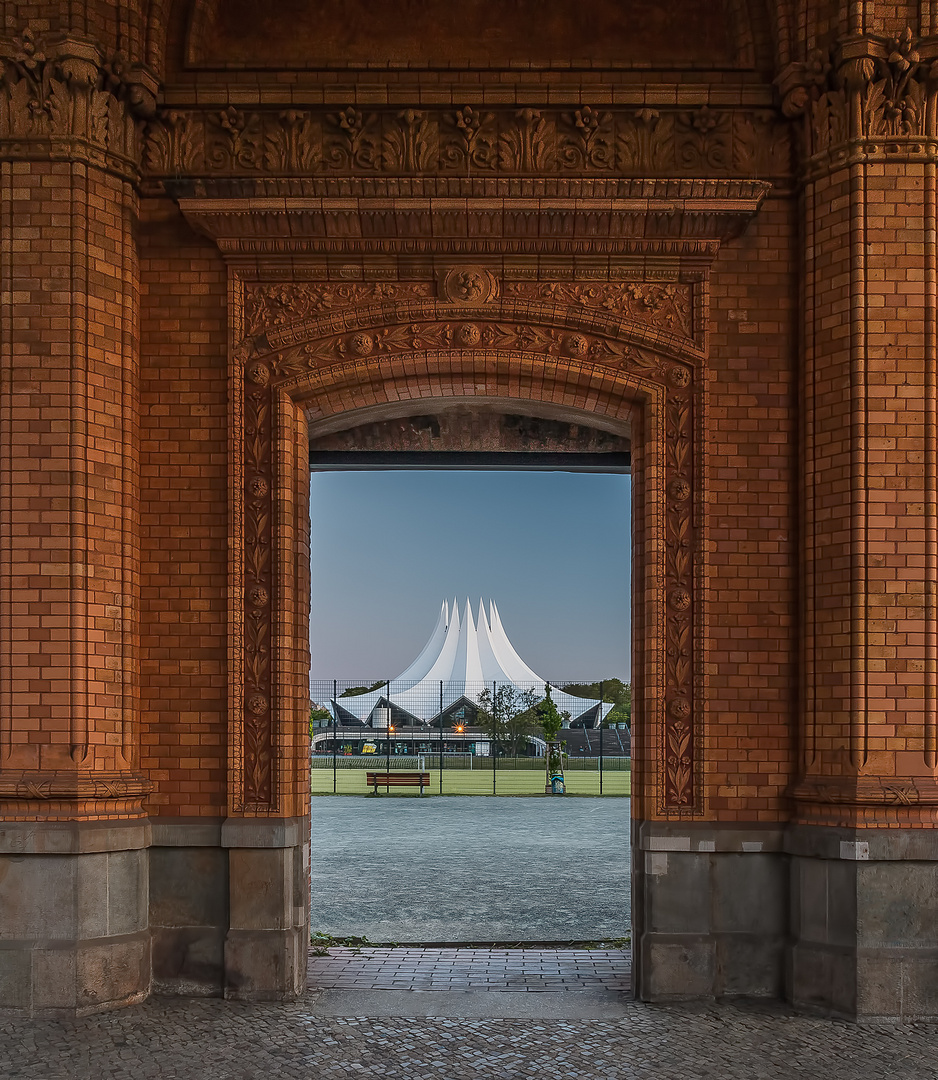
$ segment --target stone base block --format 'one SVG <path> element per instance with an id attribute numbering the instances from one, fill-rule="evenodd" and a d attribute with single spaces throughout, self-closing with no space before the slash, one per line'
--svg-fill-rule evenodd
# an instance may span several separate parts
<path id="1" fill-rule="evenodd" d="M 147 909 L 149 824 L 137 822 L 123 824 L 63 822 L 25 822 L 0 824 L 0 1008 L 11 1008 L 39 1016 L 79 1015 L 144 1000 L 151 988 L 151 961 Z"/>
<path id="2" fill-rule="evenodd" d="M 781 849 L 779 829 L 698 824 L 671 825 L 645 822 L 633 824 L 633 924 L 635 928 L 633 977 L 638 998 L 657 1002 L 735 997 L 779 998 L 783 995 L 788 914 L 788 858 Z"/>
<path id="3" fill-rule="evenodd" d="M 275 930 L 232 930 L 228 934 L 225 944 L 225 964 L 226 974 L 225 997 L 232 1000 L 247 1001 L 276 1001 L 293 1000 L 305 991 L 309 935 L 303 929 Z"/>
<path id="4" fill-rule="evenodd" d="M 938 839 L 919 829 L 919 837 L 897 830 L 852 830 L 800 827 L 791 831 L 786 842 L 792 857 L 792 938 L 789 952 L 788 997 L 795 1006 L 806 1011 L 852 1019 L 867 1018 L 908 1019 L 938 1015 Z"/>
<path id="5" fill-rule="evenodd" d="M 306 962 L 309 940 L 309 819 L 227 819 L 222 830 L 222 843 L 228 850 L 229 886 L 229 927 L 225 942 L 225 997 L 241 1000 L 288 1000 L 301 995 L 306 989 Z"/>
<path id="6" fill-rule="evenodd" d="M 149 906 L 153 961 L 153 988 L 155 993 L 201 996 L 223 996 L 225 980 L 224 944 L 229 922 L 228 885 L 229 871 L 227 850 L 221 847 L 222 818 L 153 818 L 152 823 L 153 842 L 150 851 L 150 889 Z"/>

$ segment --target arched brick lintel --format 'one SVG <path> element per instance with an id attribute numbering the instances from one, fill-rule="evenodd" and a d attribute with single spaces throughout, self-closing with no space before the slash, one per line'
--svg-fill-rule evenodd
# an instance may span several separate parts
<path id="1" fill-rule="evenodd" d="M 385 335 L 380 353 L 375 349 L 380 331 L 359 342 L 356 358 L 321 366 L 334 348 L 334 337 L 294 342 L 291 351 L 272 352 L 265 332 L 243 340 L 232 350 L 231 524 L 232 536 L 229 588 L 231 629 L 229 783 L 231 814 L 264 817 L 303 815 L 308 812 L 306 713 L 308 678 L 308 465 L 306 453 L 309 425 L 353 426 L 375 410 L 400 416 L 424 411 L 429 401 L 502 401 L 507 411 L 552 409 L 631 437 L 635 494 L 633 679 L 636 685 L 636 738 L 634 743 L 633 814 L 644 819 L 701 815 L 701 664 L 695 659 L 701 643 L 701 466 L 696 418 L 702 414 L 698 350 L 690 346 L 685 363 L 645 350 L 637 356 L 618 347 L 614 337 L 580 340 L 579 318 L 572 318 L 554 353 L 536 335 L 529 348 L 493 344 L 500 324 L 475 320 L 469 342 L 427 349 L 421 328 L 408 323 L 409 342 Z M 386 329 L 398 331 L 401 316 L 386 315 Z M 342 339 L 347 352 L 355 349 L 354 339 Z M 564 346 L 585 356 L 563 356 Z M 552 331 L 564 325 L 554 314 Z"/>

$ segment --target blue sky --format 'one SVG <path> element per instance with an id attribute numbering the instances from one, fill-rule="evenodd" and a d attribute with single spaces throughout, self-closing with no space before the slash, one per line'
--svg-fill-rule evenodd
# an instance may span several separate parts
<path id="1" fill-rule="evenodd" d="M 311 477 L 312 678 L 363 681 L 394 677 L 411 663 L 432 633 L 443 597 L 472 598 L 475 611 L 480 596 L 495 599 L 507 634 L 526 663 L 545 678 L 555 682 L 629 676 L 631 477 L 618 474 L 454 471 L 316 472 Z"/>

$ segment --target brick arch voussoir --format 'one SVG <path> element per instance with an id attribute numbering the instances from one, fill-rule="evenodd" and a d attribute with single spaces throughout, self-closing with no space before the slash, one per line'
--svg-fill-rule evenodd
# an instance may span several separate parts
<path id="1" fill-rule="evenodd" d="M 361 360 L 289 378 L 275 385 L 303 410 L 311 424 L 346 415 L 353 424 L 353 415 L 365 409 L 391 405 L 418 411 L 428 399 L 436 400 L 481 398 L 512 403 L 514 408 L 543 406 L 564 410 L 623 434 L 652 391 L 653 383 L 640 374 L 589 363 L 520 352 L 448 350 L 419 352 Z"/>
<path id="2" fill-rule="evenodd" d="M 700 728 L 696 722 L 699 666 L 694 654 L 699 632 L 697 533 L 692 509 L 701 502 L 695 421 L 699 408 L 699 353 L 689 346 L 678 361 L 666 352 L 635 351 L 618 340 L 555 322 L 532 324 L 523 339 L 497 319 L 484 324 L 465 318 L 456 325 L 476 328 L 455 341 L 452 323 L 441 339 L 440 320 L 377 324 L 314 337 L 307 332 L 273 342 L 271 330 L 246 339 L 233 352 L 234 443 L 238 448 L 233 477 L 235 555 L 232 564 L 232 626 L 241 639 L 232 663 L 238 675 L 231 700 L 234 811 L 262 814 L 279 813 L 282 802 L 276 771 L 280 725 L 286 714 L 276 703 L 289 695 L 278 685 L 274 641 L 285 623 L 280 606 L 290 601 L 277 567 L 286 558 L 283 537 L 296 535 L 296 523 L 282 517 L 297 483 L 296 418 L 359 416 L 366 410 L 394 405 L 405 410 L 429 399 L 493 399 L 534 402 L 627 424 L 640 414 L 641 447 L 634 447 L 643 463 L 647 580 L 652 597 L 643 631 L 645 729 L 649 734 L 648 758 L 656 771 L 653 812 L 668 817 L 700 814 Z M 294 469 L 281 469 L 279 455 L 293 453 Z M 577 333 L 586 343 L 568 342 Z M 382 326 L 393 331 L 379 339 Z"/>

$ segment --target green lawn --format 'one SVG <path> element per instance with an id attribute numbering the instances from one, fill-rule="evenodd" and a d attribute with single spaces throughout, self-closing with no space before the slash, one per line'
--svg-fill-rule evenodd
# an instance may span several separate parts
<path id="1" fill-rule="evenodd" d="M 470 769 L 443 769 L 443 795 L 493 795 L 493 776 L 491 766 Z M 545 774 L 542 770 L 501 768 L 496 771 L 494 793 L 500 795 L 527 795 L 544 794 Z M 567 793 L 571 795 L 600 795 L 598 771 L 569 770 L 565 775 Z M 337 779 L 336 794 L 355 795 L 368 794 L 371 790 L 366 785 L 366 770 L 338 768 L 336 775 Z M 631 773 L 627 771 L 606 771 L 603 776 L 603 795 L 618 796 L 629 796 L 631 792 Z M 311 771 L 312 795 L 333 794 L 333 773 L 331 769 L 317 768 Z M 435 795 L 440 793 L 440 770 L 428 769 L 431 779 L 429 793 Z M 417 795 L 417 788 L 390 788 L 390 795 Z M 379 788 L 382 797 L 386 792 Z"/>

